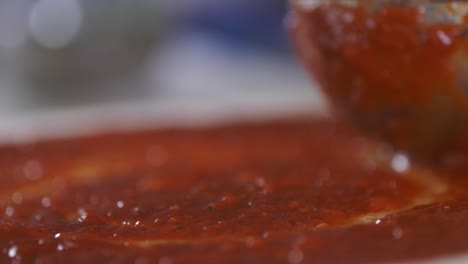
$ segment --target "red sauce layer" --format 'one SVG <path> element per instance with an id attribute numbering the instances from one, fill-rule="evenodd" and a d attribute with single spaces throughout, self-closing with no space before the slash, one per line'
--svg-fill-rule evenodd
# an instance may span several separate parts
<path id="1" fill-rule="evenodd" d="M 109 134 L 98 136 L 0 147 L 0 262 L 51 263 L 57 262 L 76 263 L 180 263 L 256 263 L 260 262 L 275 263 L 358 263 L 428 258 L 468 250 L 468 191 L 468 170 L 448 171 L 440 179 L 415 168 L 396 173 L 386 163 L 386 153 L 372 141 L 363 138 L 352 129 L 340 123 L 310 119 L 241 124 L 201 129 L 175 129 Z"/>

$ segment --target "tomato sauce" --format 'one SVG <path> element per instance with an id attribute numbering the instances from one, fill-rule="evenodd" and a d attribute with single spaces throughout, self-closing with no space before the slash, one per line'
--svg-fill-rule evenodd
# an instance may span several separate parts
<path id="1" fill-rule="evenodd" d="M 342 123 L 309 117 L 296 119 L 254 123 L 242 123 L 209 128 L 160 130 L 109 134 L 80 138 L 14 145 L 0 147 L 0 263 L 57 263 L 242 263 L 354 263 L 421 259 L 468 251 L 468 187 L 468 170 L 446 171 L 442 179 L 415 167 L 395 171 L 387 161 L 392 158 L 383 147 Z"/>
<path id="2" fill-rule="evenodd" d="M 341 122 L 308 117 L 296 119 L 234 124 L 208 128 L 171 129 L 108 134 L 79 138 L 0 146 L 0 263 L 7 263 L 246 263 L 358 263 L 421 260 L 468 252 L 468 166 L 442 167 L 435 172 L 414 165 L 402 152 L 395 155 L 388 148 Z M 456 63 L 468 49 L 465 23 L 425 25 L 417 8 L 386 7 L 371 13 L 363 8 L 329 4 L 309 10 L 298 9 L 296 31 L 304 60 L 338 108 L 364 126 L 402 149 L 418 156 L 438 157 L 456 153 L 464 155 L 467 149 L 467 107 L 456 76 Z M 448 130 L 422 132 L 435 120 Z M 446 115 L 439 115 L 440 106 Z"/>
<path id="3" fill-rule="evenodd" d="M 422 7 L 427 1 L 422 1 L 418 7 L 402 5 L 391 5 L 392 1 L 379 7 L 367 7 L 365 3 L 380 1 L 358 2 L 356 6 L 335 3 L 325 4 L 310 8 L 295 7 L 294 18 L 294 31 L 299 53 L 308 68 L 330 99 L 339 114 L 351 119 L 369 132 L 389 142 L 398 150 L 407 152 L 418 159 L 431 162 L 459 159 L 467 161 L 468 145 L 468 84 L 467 80 L 468 56 L 468 20 L 454 21 L 439 21 Z M 456 18 L 453 12 L 439 16 Z M 441 1 L 437 5 L 452 5 Z"/>

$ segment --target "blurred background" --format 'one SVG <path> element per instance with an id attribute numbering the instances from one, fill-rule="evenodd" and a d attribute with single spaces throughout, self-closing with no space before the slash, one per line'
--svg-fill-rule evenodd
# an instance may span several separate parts
<path id="1" fill-rule="evenodd" d="M 116 0 L 0 0 L 0 120 L 39 112 L 98 107 L 108 105 L 157 105 L 169 102 L 201 104 L 238 102 L 240 108 L 246 100 L 252 101 L 251 107 L 272 101 L 277 104 L 309 101 L 313 104 L 321 104 L 322 100 L 297 62 L 287 38 L 285 20 L 287 7 L 284 0 Z"/>

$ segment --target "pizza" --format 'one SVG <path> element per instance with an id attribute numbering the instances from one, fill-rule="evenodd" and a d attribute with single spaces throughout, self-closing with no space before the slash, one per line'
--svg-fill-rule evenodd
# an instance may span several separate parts
<path id="1" fill-rule="evenodd" d="M 419 261 L 462 254 L 468 249 L 468 169 L 429 171 L 412 163 L 402 154 L 393 154 L 384 147 L 341 122 L 317 117 L 297 117 L 266 121 L 244 122 L 196 127 L 155 129 L 101 133 L 94 135 L 3 144 L 0 148 L 0 263 L 293 263 L 379 263 Z"/>

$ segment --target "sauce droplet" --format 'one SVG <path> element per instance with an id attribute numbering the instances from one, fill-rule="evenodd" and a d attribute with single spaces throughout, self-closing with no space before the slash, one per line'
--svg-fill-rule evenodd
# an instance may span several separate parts
<path id="1" fill-rule="evenodd" d="M 18 250 L 17 246 L 11 246 L 8 251 L 8 256 L 11 258 L 15 258 L 17 255 L 17 248 Z"/>
<path id="2" fill-rule="evenodd" d="M 296 248 L 290 251 L 288 255 L 288 262 L 291 264 L 297 264 L 302 262 L 303 258 L 303 252 L 300 250 Z"/>
<path id="3" fill-rule="evenodd" d="M 406 154 L 401 153 L 397 153 L 392 159 L 391 164 L 392 169 L 397 172 L 399 173 L 403 173 L 409 170 L 410 166 L 410 161 Z"/>
<path id="4" fill-rule="evenodd" d="M 46 196 L 47 197 L 43 197 L 41 200 L 41 203 L 43 207 L 47 208 L 51 206 L 52 203 L 50 198 Z"/>
<path id="5" fill-rule="evenodd" d="M 397 240 L 401 239 L 403 236 L 403 230 L 399 227 L 397 227 L 393 229 L 392 232 L 393 237 Z"/>
<path id="6" fill-rule="evenodd" d="M 5 213 L 8 217 L 12 217 L 14 214 L 14 209 L 10 206 L 9 206 L 5 209 Z"/>
<path id="7" fill-rule="evenodd" d="M 168 257 L 163 257 L 159 260 L 159 264 L 172 264 L 172 260 Z"/>
<path id="8" fill-rule="evenodd" d="M 25 178 L 26 178 L 33 181 L 38 180 L 43 176 L 43 167 L 41 163 L 39 161 L 35 160 L 28 160 L 24 165 L 22 169 Z"/>
<path id="9" fill-rule="evenodd" d="M 15 204 L 19 204 L 18 205 L 22 203 L 23 199 L 23 197 L 21 193 L 20 192 L 16 192 L 12 194 L 12 200 Z"/>
<path id="10" fill-rule="evenodd" d="M 64 246 L 62 244 L 58 244 L 57 246 L 57 250 L 60 251 L 64 250 Z"/>
<path id="11" fill-rule="evenodd" d="M 450 37 L 444 32 L 439 30 L 438 32 L 437 30 L 437 36 L 441 41 L 443 44 L 447 45 L 447 46 L 452 44 L 452 41 Z"/>

